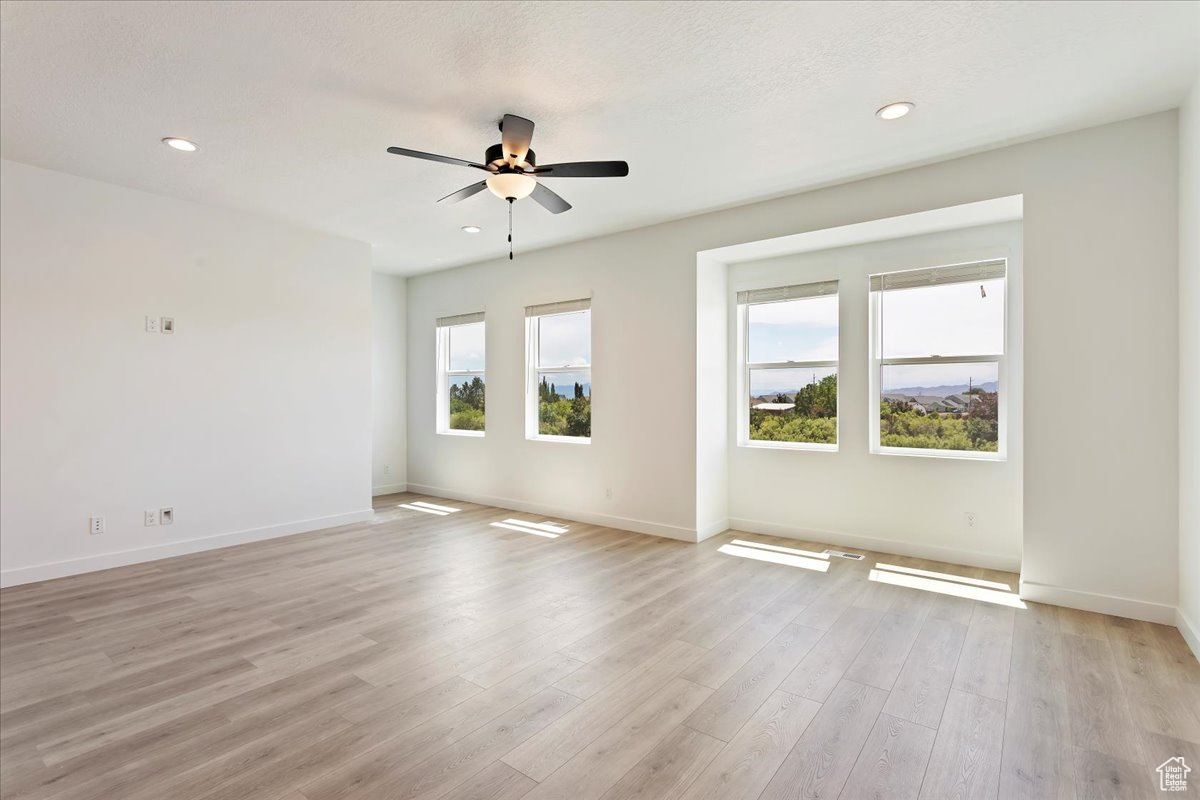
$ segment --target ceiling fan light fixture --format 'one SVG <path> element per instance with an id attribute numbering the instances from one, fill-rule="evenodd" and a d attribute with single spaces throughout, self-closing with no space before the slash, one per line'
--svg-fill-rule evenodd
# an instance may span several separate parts
<path id="1" fill-rule="evenodd" d="M 876 111 L 876 116 L 883 120 L 894 120 L 905 116 L 911 112 L 915 107 L 914 103 L 907 101 L 900 101 L 887 104 Z"/>
<path id="2" fill-rule="evenodd" d="M 502 199 L 507 199 L 511 198 L 517 200 L 527 197 L 532 193 L 537 184 L 536 180 L 530 176 L 517 173 L 502 173 L 492 175 L 486 179 L 486 185 L 491 192 Z"/>

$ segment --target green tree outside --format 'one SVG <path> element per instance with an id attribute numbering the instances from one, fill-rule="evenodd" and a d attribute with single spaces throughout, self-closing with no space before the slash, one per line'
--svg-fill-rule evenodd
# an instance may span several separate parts
<path id="1" fill-rule="evenodd" d="M 455 430 L 483 431 L 485 427 L 485 383 L 480 377 L 476 376 L 460 385 L 451 384 L 449 391 L 450 405 L 449 428 Z"/>
<path id="2" fill-rule="evenodd" d="M 974 389 L 969 412 L 964 414 L 922 413 L 907 402 L 882 401 L 880 411 L 880 445 L 894 447 L 987 452 L 998 452 L 998 397 L 996 393 Z"/>
<path id="3" fill-rule="evenodd" d="M 834 374 L 799 389 L 790 401 L 785 394 L 776 395 L 775 402 L 794 403 L 794 408 L 780 412 L 770 412 L 759 409 L 750 408 L 750 439 L 756 441 L 771 441 L 836 444 L 837 440 L 837 375 Z"/>
<path id="4" fill-rule="evenodd" d="M 572 389 L 573 396 L 569 398 L 559 395 L 554 384 L 549 384 L 544 377 L 539 387 L 539 435 L 591 437 L 591 398 L 584 395 L 584 386 L 576 382 Z"/>

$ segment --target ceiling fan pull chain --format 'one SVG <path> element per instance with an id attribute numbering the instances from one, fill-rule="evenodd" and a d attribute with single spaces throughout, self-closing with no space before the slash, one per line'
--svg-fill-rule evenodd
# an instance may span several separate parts
<path id="1" fill-rule="evenodd" d="M 512 232 L 512 217 L 514 198 L 507 198 L 509 207 L 508 211 L 509 223 L 508 239 L 509 247 L 509 259 L 513 261 Z"/>

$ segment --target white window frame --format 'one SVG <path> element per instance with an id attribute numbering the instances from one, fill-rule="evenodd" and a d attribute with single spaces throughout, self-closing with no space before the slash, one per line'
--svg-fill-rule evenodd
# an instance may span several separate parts
<path id="1" fill-rule="evenodd" d="M 486 433 L 486 410 L 485 414 L 485 430 L 479 431 L 452 429 L 449 425 L 450 417 L 450 399 L 449 386 L 453 379 L 463 377 L 479 377 L 484 381 L 486 394 L 486 352 L 487 330 L 484 312 L 478 312 L 437 319 L 436 325 L 436 364 L 437 378 L 436 401 L 436 432 L 441 435 L 476 437 L 484 437 Z M 484 370 L 450 370 L 450 336 L 453 328 L 476 323 L 484 323 Z"/>
<path id="2" fill-rule="evenodd" d="M 750 439 L 750 414 L 749 401 L 752 370 L 783 369 L 832 368 L 839 372 L 841 333 L 839 283 L 836 279 L 796 285 L 738 292 L 736 298 L 739 338 L 738 357 L 740 362 L 738 396 L 738 447 L 828 452 L 837 452 L 842 438 L 841 421 L 841 403 L 842 381 L 838 380 L 838 413 L 835 419 L 838 434 L 836 443 L 785 442 Z M 838 359 L 772 362 L 750 362 L 749 357 L 749 306 L 769 303 L 830 296 L 838 297 L 839 317 L 838 331 L 839 347 Z"/>
<path id="3" fill-rule="evenodd" d="M 526 307 L 526 438 L 530 440 L 579 444 L 590 444 L 591 437 L 548 435 L 539 433 L 539 401 L 538 388 L 543 375 L 566 372 L 583 373 L 587 376 L 587 383 L 591 385 L 591 359 L 586 365 L 540 366 L 540 320 L 545 317 L 588 311 L 589 353 L 591 349 L 592 333 L 591 300 L 587 298 Z M 593 404 L 591 411 L 593 415 L 592 425 L 595 421 Z"/>
<path id="4" fill-rule="evenodd" d="M 875 279 L 940 269 L 983 267 L 1000 262 L 1004 268 L 1004 308 L 1002 313 L 1003 335 L 1003 353 L 971 356 L 953 355 L 933 355 L 921 357 L 881 358 L 883 330 L 880 324 L 880 299 L 884 290 L 870 288 L 870 367 L 869 388 L 871 401 L 868 410 L 871 454 L 882 455 L 1002 462 L 1007 460 L 1008 405 L 1009 387 L 1008 354 L 1010 349 L 1009 298 L 1010 276 L 1007 256 L 998 256 L 960 264 L 954 264 L 931 268 L 895 270 L 884 273 L 873 273 L 869 278 L 868 286 L 873 286 Z M 881 373 L 883 366 L 899 365 L 970 364 L 968 363 L 995 363 L 997 367 L 997 452 L 969 451 L 928 448 L 889 447 L 880 445 L 881 430 L 880 407 L 882 402 Z"/>

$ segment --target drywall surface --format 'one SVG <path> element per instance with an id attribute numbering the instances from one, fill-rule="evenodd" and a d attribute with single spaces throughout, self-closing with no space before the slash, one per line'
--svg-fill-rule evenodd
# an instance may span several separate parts
<path id="1" fill-rule="evenodd" d="M 1012 195 L 1024 196 L 1024 431 L 1022 553 L 1024 586 L 1041 597 L 1150 618 L 1174 619 L 1178 572 L 1178 292 L 1177 115 L 1173 111 L 1031 142 L 896 173 L 564 246 L 409 278 L 409 482 L 478 498 L 501 498 L 529 508 L 554 509 L 690 539 L 707 520 L 697 520 L 697 353 L 696 253 L 719 247 Z M 525 441 L 522 424 L 524 354 L 521 309 L 526 304 L 576 297 L 594 293 L 594 434 L 590 446 Z M 488 435 L 481 440 L 434 433 L 434 318 L 484 309 L 488 312 Z M 1138 413 L 1135 428 L 1113 428 L 1129 406 L 1119 400 L 1135 368 L 1151 401 Z M 529 212 L 519 224 L 554 225 L 554 218 Z M 580 184 L 573 213 L 587 213 L 586 187 Z M 945 514 L 961 513 L 957 501 Z"/>
<path id="2" fill-rule="evenodd" d="M 0 388 L 3 494 L 0 504 L 0 576 L 8 585 L 364 519 L 370 509 L 370 249 L 368 245 L 255 218 L 6 161 L 0 167 L 3 234 L 0 252 Z M 173 507 L 173 525 L 144 527 L 144 510 Z M 174 334 L 146 333 L 145 316 L 174 318 Z M 105 517 L 105 533 L 89 535 L 89 516 Z"/>
<path id="3" fill-rule="evenodd" d="M 406 488 L 406 345 L 406 281 L 402 276 L 374 273 L 371 280 L 372 300 L 372 410 L 373 432 L 372 463 L 372 492 L 376 495 L 402 491 Z"/>
<path id="4" fill-rule="evenodd" d="M 1180 173 L 1179 303 L 1180 325 L 1179 380 L 1179 510 L 1180 514 L 1179 571 L 1179 617 L 1177 623 L 1200 658 L 1200 416 L 1196 413 L 1200 406 L 1200 75 L 1197 80 L 1180 112 Z"/>
<path id="5" fill-rule="evenodd" d="M 728 319 L 736 320 L 735 291 L 837 280 L 839 295 L 839 438 L 837 451 L 789 450 L 740 443 L 746 398 L 737 390 L 738 380 L 729 380 L 729 514 L 732 528 L 800 537 L 954 562 L 1014 570 L 1019 569 L 1021 546 L 1023 433 L 1022 414 L 1022 256 L 1021 223 L 1012 222 L 735 264 L 729 267 Z M 1001 380 L 1007 451 L 1003 461 L 869 453 L 869 423 L 873 401 L 869 394 L 869 276 L 873 274 L 998 258 L 1008 260 L 1006 376 Z M 730 363 L 737 364 L 738 331 L 732 323 L 727 343 Z M 974 513 L 974 527 L 967 525 L 967 512 Z"/>
<path id="6" fill-rule="evenodd" d="M 728 386 L 730 357 L 726 344 L 732 328 L 727 309 L 730 296 L 727 265 L 702 256 L 697 258 L 696 293 L 696 388 L 695 395 L 697 419 L 696 430 L 696 506 L 697 540 L 725 531 L 729 526 L 729 429 L 727 422 L 729 407 L 728 392 L 720 390 Z M 713 391 L 708 387 L 721 387 Z"/>
<path id="7" fill-rule="evenodd" d="M 695 250 L 687 260 L 684 240 L 660 237 L 658 228 L 571 245 L 567 253 L 556 249 L 517 255 L 517 259 L 462 268 L 409 279 L 409 483 L 412 488 L 634 529 L 693 541 L 696 485 L 694 468 L 695 404 L 693 395 L 695 356 Z M 526 306 L 588 297 L 592 298 L 592 435 L 590 444 L 525 439 L 525 343 L 524 310 Z M 486 343 L 487 425 L 484 438 L 435 433 L 435 320 L 442 316 L 485 311 Z"/>

